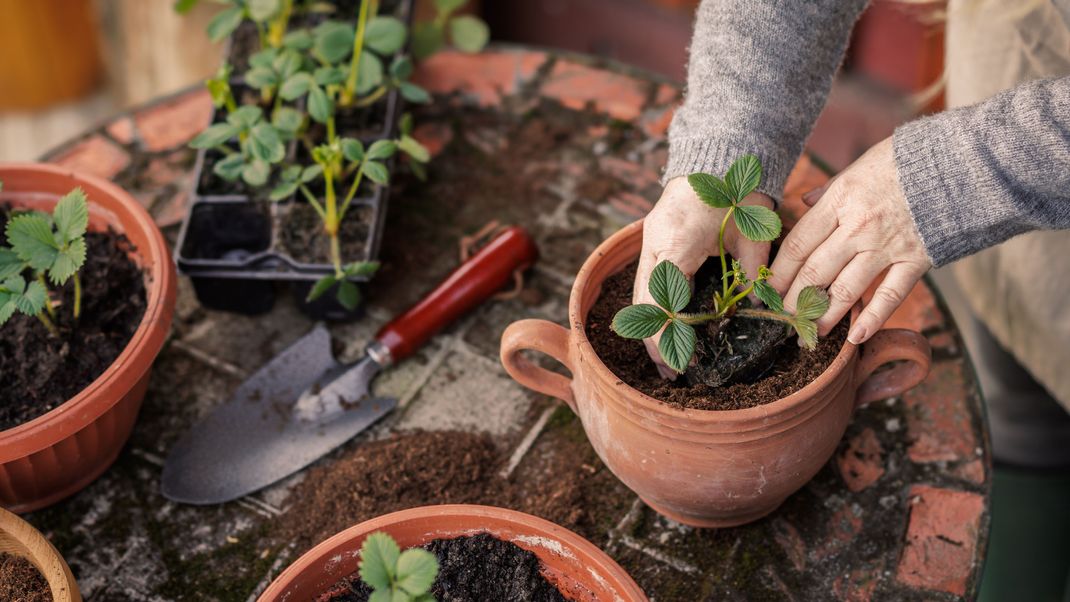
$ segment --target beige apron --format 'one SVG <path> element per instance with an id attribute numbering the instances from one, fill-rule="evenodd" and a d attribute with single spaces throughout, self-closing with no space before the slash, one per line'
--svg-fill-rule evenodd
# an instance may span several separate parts
<path id="1" fill-rule="evenodd" d="M 954 264 L 952 268 L 973 310 L 996 338 L 1066 409 L 1070 407 L 1070 231 L 1039 231 L 1021 235 Z M 969 105 L 989 97 L 1001 91 L 1030 80 L 1070 75 L 1070 0 L 951 0 L 948 12 L 946 48 L 948 81 L 946 98 L 949 107 Z"/>

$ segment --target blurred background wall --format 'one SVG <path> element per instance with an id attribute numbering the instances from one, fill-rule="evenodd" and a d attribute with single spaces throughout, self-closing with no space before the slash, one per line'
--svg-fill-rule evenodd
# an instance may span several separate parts
<path id="1" fill-rule="evenodd" d="M 219 5 L 205 1 L 183 17 L 172 12 L 173 0 L 0 0 L 0 149 L 0 160 L 29 160 L 123 108 L 196 84 L 210 74 L 218 63 L 222 48 L 209 42 L 202 32 Z M 933 18 L 933 5 L 917 7 L 887 0 L 875 0 L 856 28 L 845 67 L 809 144 L 833 167 L 842 168 L 873 143 L 890 134 L 896 125 L 921 111 L 939 108 L 939 101 L 918 105 L 914 97 L 939 79 L 943 63 L 942 24 Z M 683 78 L 694 10 L 699 0 L 480 0 L 472 4 L 489 22 L 495 40 L 561 48 L 621 60 L 681 82 Z"/>

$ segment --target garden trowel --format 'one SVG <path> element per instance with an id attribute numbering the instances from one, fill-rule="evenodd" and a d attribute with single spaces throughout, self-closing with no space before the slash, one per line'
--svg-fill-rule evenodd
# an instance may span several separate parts
<path id="1" fill-rule="evenodd" d="M 374 423 L 396 406 L 397 400 L 370 396 L 370 382 L 381 370 L 409 356 L 438 331 L 500 290 L 519 271 L 534 263 L 538 251 L 526 231 L 516 226 L 505 229 L 483 248 L 460 265 L 424 299 L 384 326 L 367 346 L 365 358 L 345 366 L 333 358 L 328 330 L 320 324 L 269 362 L 237 389 L 233 397 L 192 428 L 172 449 L 162 471 L 161 490 L 168 499 L 193 504 L 219 504 L 249 494 L 298 471 Z"/>

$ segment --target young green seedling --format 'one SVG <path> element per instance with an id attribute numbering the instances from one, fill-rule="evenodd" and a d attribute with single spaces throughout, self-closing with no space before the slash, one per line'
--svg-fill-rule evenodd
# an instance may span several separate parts
<path id="1" fill-rule="evenodd" d="M 227 6 L 210 21 L 207 27 L 208 36 L 214 42 L 218 42 L 229 36 L 247 19 L 256 25 L 261 49 L 266 48 L 275 48 L 280 47 L 285 36 L 290 18 L 294 10 L 294 0 L 216 0 L 216 2 Z M 188 13 L 200 0 L 176 0 L 173 6 L 175 11 L 183 14 Z"/>
<path id="2" fill-rule="evenodd" d="M 46 279 L 56 286 L 62 286 L 73 279 L 74 293 L 72 315 L 76 320 L 81 314 L 81 281 L 78 272 L 86 260 L 86 245 L 84 236 L 88 226 L 88 208 L 85 192 L 77 188 L 60 199 L 51 214 L 36 212 L 23 213 L 13 217 L 8 221 L 5 231 L 8 247 L 0 247 L 0 326 L 16 312 L 38 317 L 52 335 L 59 334 L 54 324 L 56 310 L 48 294 Z M 29 270 L 34 277 L 28 282 L 23 276 Z"/>
<path id="3" fill-rule="evenodd" d="M 438 574 L 439 568 L 437 558 L 431 553 L 421 548 L 412 548 L 402 551 L 392 537 L 382 532 L 375 532 L 368 536 L 362 545 L 359 572 L 361 579 L 374 590 L 368 602 L 434 602 L 435 598 L 431 595 L 430 590 Z"/>
<path id="4" fill-rule="evenodd" d="M 486 23 L 477 17 L 469 15 L 455 15 L 454 13 L 466 4 L 468 0 L 434 0 L 436 15 L 432 21 L 417 23 L 413 29 L 413 53 L 419 59 L 425 58 L 436 52 L 446 45 L 447 41 L 463 52 L 474 53 L 484 49 L 489 39 L 489 29 Z"/>
<path id="5" fill-rule="evenodd" d="M 213 124 L 191 141 L 190 146 L 196 149 L 216 149 L 226 156 L 214 164 L 212 172 L 230 183 L 240 179 L 254 187 L 264 186 L 269 180 L 273 166 L 281 163 L 285 156 L 285 140 L 293 137 L 300 123 L 287 122 L 269 123 L 264 119 L 263 111 L 257 106 L 241 106 L 228 114 L 225 122 Z M 232 146 L 237 142 L 237 150 Z"/>
<path id="6" fill-rule="evenodd" d="M 760 161 L 754 155 L 745 155 L 732 164 L 723 180 L 713 175 L 698 173 L 688 176 L 688 182 L 706 205 L 727 210 L 720 226 L 718 240 L 722 273 L 721 290 L 713 293 L 712 312 L 693 314 L 683 312 L 691 300 L 692 294 L 688 280 L 675 264 L 665 260 L 654 267 L 649 283 L 649 292 L 658 305 L 640 304 L 623 308 L 614 317 L 612 328 L 621 337 L 636 339 L 649 338 L 663 329 L 658 351 L 668 366 L 680 373 L 685 371 L 694 354 L 697 342 L 694 325 L 740 316 L 780 321 L 792 327 L 807 348 L 813 349 L 818 341 L 816 321 L 829 309 L 829 299 L 825 291 L 813 286 L 802 289 L 797 300 L 795 314 L 785 313 L 781 296 L 767 281 L 772 274 L 765 265 L 759 267 L 756 279 L 750 281 L 738 261 L 727 263 L 724 237 L 729 220 L 733 220 L 742 235 L 752 241 L 772 241 L 781 233 L 782 225 L 776 213 L 766 207 L 741 204 L 745 197 L 759 187 L 762 174 Z M 738 308 L 738 303 L 753 292 L 768 309 Z"/>

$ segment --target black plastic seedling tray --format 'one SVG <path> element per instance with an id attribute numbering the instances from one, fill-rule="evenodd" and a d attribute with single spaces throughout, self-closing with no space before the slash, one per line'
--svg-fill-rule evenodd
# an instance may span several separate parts
<path id="1" fill-rule="evenodd" d="M 211 171 L 217 151 L 199 150 L 196 160 L 190 207 L 181 228 L 174 254 L 180 273 L 189 276 L 200 303 L 208 308 L 252 315 L 267 312 L 273 307 L 278 291 L 289 288 L 302 310 L 316 319 L 345 320 L 359 317 L 361 309 L 351 311 L 343 308 L 330 293 L 311 303 L 305 301 L 311 286 L 322 277 L 335 273 L 331 264 L 294 256 L 287 247 L 284 231 L 292 214 L 308 206 L 298 195 L 276 203 L 266 200 L 266 189 L 257 195 L 243 184 L 221 182 Z M 359 219 L 367 225 L 362 256 L 345 256 L 345 261 L 375 260 L 378 256 L 389 197 L 389 185 L 361 188 L 345 220 Z M 395 89 L 373 108 L 375 123 L 358 123 L 352 134 L 368 144 L 376 140 L 393 138 L 403 102 Z M 407 21 L 411 11 L 411 0 L 400 0 L 396 14 Z M 244 87 L 239 80 L 231 84 L 239 99 Z M 298 151 L 292 143 L 287 155 L 292 159 Z M 240 64 L 242 57 L 228 57 L 232 62 Z M 339 131 L 344 136 L 346 128 L 340 122 Z M 388 166 L 393 171 L 394 163 L 392 158 Z M 369 278 L 354 278 L 358 283 Z M 212 123 L 218 118 L 213 112 Z"/>

